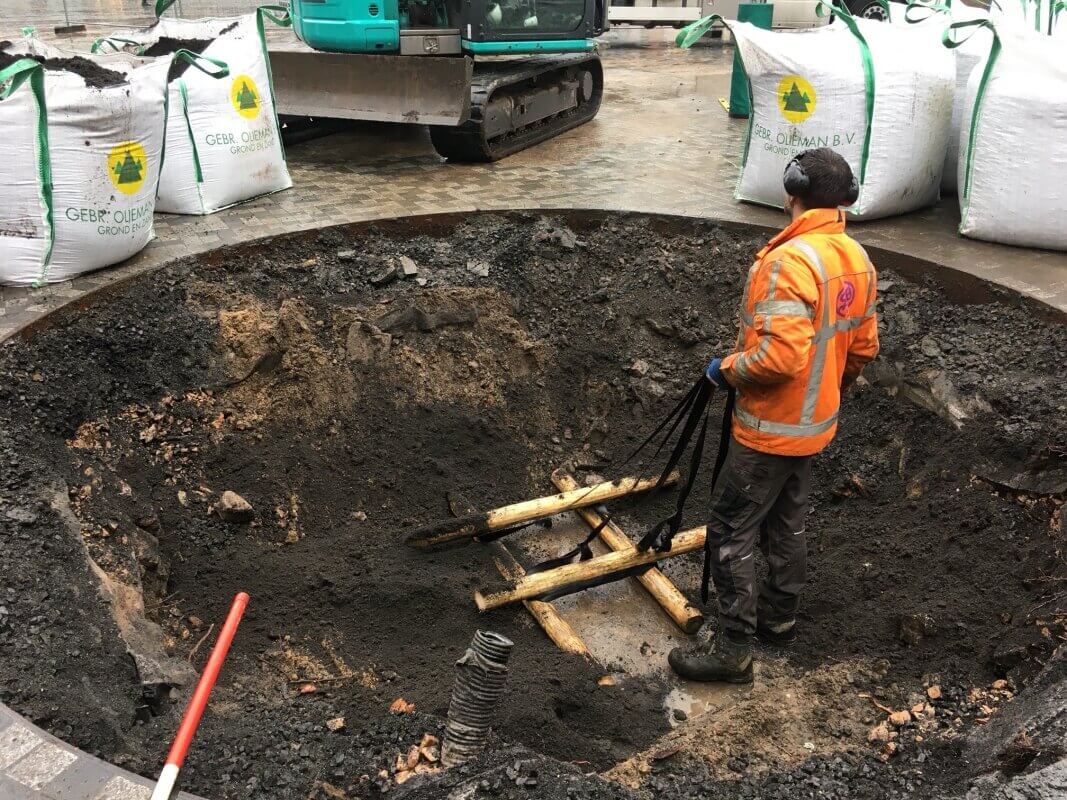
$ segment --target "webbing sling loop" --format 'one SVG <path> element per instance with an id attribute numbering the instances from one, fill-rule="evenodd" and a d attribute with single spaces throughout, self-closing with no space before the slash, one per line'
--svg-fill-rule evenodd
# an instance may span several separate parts
<path id="1" fill-rule="evenodd" d="M 690 456 L 689 470 L 672 515 L 658 523 L 642 537 L 636 548 L 643 552 L 653 547 L 657 552 L 667 552 L 681 525 L 685 505 L 699 470 L 702 460 L 708 422 L 710 401 L 716 386 L 703 375 L 644 440 L 621 464 L 625 467 L 661 433 L 666 430 L 650 460 L 654 461 L 678 428 L 683 428 L 651 495 L 661 489 L 685 453 L 699 425 L 699 433 Z M 526 571 L 531 574 L 559 567 L 572 562 L 576 556 L 583 562 L 593 556 L 590 545 L 612 518 L 606 509 L 597 509 L 603 519 L 575 548 L 561 556 L 543 561 Z M 721 425 L 720 441 L 712 476 L 713 491 L 728 453 L 736 391 L 729 387 Z M 656 565 L 647 564 L 571 586 L 543 595 L 540 599 L 549 600 L 626 577 L 642 575 Z M 702 599 L 707 603 L 711 552 L 706 543 Z"/>

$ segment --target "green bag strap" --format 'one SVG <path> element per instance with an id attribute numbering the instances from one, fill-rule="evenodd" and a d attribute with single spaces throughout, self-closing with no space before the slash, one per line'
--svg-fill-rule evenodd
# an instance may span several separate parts
<path id="1" fill-rule="evenodd" d="M 175 52 L 172 57 L 172 61 L 182 61 L 198 69 L 216 80 L 228 76 L 230 71 L 228 66 L 225 62 L 198 54 L 188 50 L 183 49 Z M 203 175 L 199 155 L 188 112 L 188 96 L 187 89 L 184 79 L 178 78 L 177 83 L 179 92 L 182 102 L 182 109 L 193 157 L 195 177 L 197 184 L 203 183 Z M 211 71 L 200 62 L 205 62 L 217 68 Z M 169 90 L 167 96 L 169 101 Z"/>
<path id="2" fill-rule="evenodd" d="M 905 20 L 911 24 L 919 23 L 929 19 L 935 15 L 941 13 L 951 13 L 950 5 L 946 3 L 932 2 L 929 0 L 913 0 L 906 6 L 905 16 Z"/>
<path id="3" fill-rule="evenodd" d="M 265 18 L 282 27 L 291 27 L 292 21 L 288 6 L 278 5 L 264 5 L 257 8 L 256 15 L 257 27 L 268 79 L 268 87 L 275 119 L 277 140 L 281 158 L 285 163 L 285 154 L 282 139 L 282 130 L 274 92 L 272 67 L 265 36 L 264 23 Z"/>
<path id="4" fill-rule="evenodd" d="M 1050 29 L 1049 33 L 1051 34 L 1058 20 L 1059 14 L 1067 9 L 1067 0 L 1058 0 L 1050 6 Z"/>
<path id="5" fill-rule="evenodd" d="M 292 23 L 289 7 L 285 5 L 264 5 L 257 8 L 257 16 L 262 32 L 262 19 L 266 17 L 276 24 L 282 27 L 290 27 Z"/>
<path id="6" fill-rule="evenodd" d="M 951 49 L 957 48 L 983 28 L 988 28 L 992 34 L 992 45 L 980 81 L 971 117 L 965 166 L 965 177 L 962 195 L 965 203 L 969 196 L 975 143 L 978 123 L 986 89 L 992 71 L 1001 51 L 1001 40 L 992 21 L 988 18 L 955 23 L 950 25 L 943 34 L 942 39 L 944 45 Z M 967 36 L 959 37 L 956 32 L 970 29 Z"/>
<path id="7" fill-rule="evenodd" d="M 142 43 L 126 38 L 112 36 L 110 37 L 100 37 L 94 40 L 89 51 L 94 54 L 99 54 L 105 45 L 111 48 L 111 52 L 119 52 L 124 49 L 119 43 L 122 45 L 133 45 L 136 49 L 135 54 L 139 56 L 143 54 L 146 48 Z"/>
<path id="8" fill-rule="evenodd" d="M 158 19 L 177 1 L 175 0 L 157 0 L 155 7 L 155 14 Z"/>
<path id="9" fill-rule="evenodd" d="M 55 225 L 52 172 L 51 168 L 43 65 L 33 59 L 23 58 L 0 71 L 0 100 L 6 99 L 24 83 L 28 82 L 35 101 L 37 112 L 37 135 L 35 145 L 37 161 L 39 190 L 45 211 L 45 221 L 48 234 L 48 240 L 41 264 L 41 272 L 34 286 L 42 285 L 47 277 L 54 246 L 55 234 Z"/>
<path id="10" fill-rule="evenodd" d="M 184 49 L 180 49 L 173 54 L 171 58 L 172 62 L 177 61 L 183 61 L 211 77 L 216 79 L 220 79 L 229 75 L 230 71 L 227 63 L 220 60 L 215 59 Z M 199 62 L 205 62 L 217 68 L 213 71 Z"/>
<path id="11" fill-rule="evenodd" d="M 872 57 L 868 43 L 860 30 L 855 18 L 842 1 L 840 5 L 833 5 L 823 0 L 819 0 L 816 6 L 816 13 L 819 17 L 834 14 L 840 18 L 858 41 L 864 75 L 865 93 L 866 128 L 862 152 L 859 179 L 861 187 L 865 180 L 869 157 L 872 134 L 875 91 L 875 77 Z"/>
<path id="12" fill-rule="evenodd" d="M 188 95 L 186 85 L 183 79 L 178 78 L 177 83 L 182 103 L 182 110 L 186 125 L 186 129 L 190 145 L 193 158 L 195 179 L 198 185 L 203 183 L 203 174 L 196 141 L 194 136 L 188 111 Z"/>
<path id="13" fill-rule="evenodd" d="M 720 15 L 712 14 L 687 25 L 678 32 L 675 39 L 676 45 L 684 49 L 688 49 L 700 39 L 716 22 L 725 24 L 725 20 Z"/>

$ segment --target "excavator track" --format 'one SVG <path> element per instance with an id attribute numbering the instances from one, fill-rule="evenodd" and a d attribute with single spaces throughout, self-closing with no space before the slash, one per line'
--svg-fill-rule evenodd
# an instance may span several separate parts
<path id="1" fill-rule="evenodd" d="M 533 57 L 508 61 L 476 62 L 471 91 L 471 109 L 468 121 L 458 127 L 430 126 L 431 140 L 438 153 L 452 162 L 492 162 L 547 140 L 588 121 L 598 113 L 603 93 L 603 74 L 599 56 L 593 53 Z"/>

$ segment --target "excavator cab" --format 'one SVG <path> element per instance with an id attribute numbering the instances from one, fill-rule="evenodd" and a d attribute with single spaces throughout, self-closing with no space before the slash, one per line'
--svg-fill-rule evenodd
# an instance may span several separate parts
<path id="1" fill-rule="evenodd" d="M 434 149 L 451 161 L 493 161 L 553 137 L 596 116 L 603 92 L 603 74 L 594 39 L 608 29 L 608 0 L 289 0 L 295 34 L 313 50 L 345 55 L 346 59 L 394 56 L 395 79 L 380 81 L 359 104 L 368 119 L 386 119 L 377 106 L 405 104 L 404 121 L 432 116 L 437 100 L 425 91 L 439 69 L 439 58 L 451 56 L 468 59 L 469 106 L 456 125 L 429 125 Z M 382 69 L 383 60 L 363 65 L 368 69 Z M 347 61 L 355 76 L 361 65 Z"/>
<path id="2" fill-rule="evenodd" d="M 456 37 L 460 51 L 476 55 L 582 52 L 592 49 L 594 38 L 602 34 L 607 26 L 607 0 L 292 0 L 291 5 L 295 32 L 307 45 L 319 50 L 354 53 L 391 53 L 401 51 L 402 31 L 441 31 L 437 36 Z"/>

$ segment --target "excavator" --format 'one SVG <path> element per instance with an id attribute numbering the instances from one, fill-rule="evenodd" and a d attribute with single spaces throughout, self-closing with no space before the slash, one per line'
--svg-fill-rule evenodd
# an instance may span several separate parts
<path id="1" fill-rule="evenodd" d="M 547 140 L 592 119 L 598 112 L 603 92 L 603 71 L 594 40 L 608 28 L 608 0 L 289 0 L 294 33 L 309 51 L 271 47 L 271 60 L 279 111 L 287 114 L 428 124 L 434 149 L 451 162 L 491 162 Z"/>

